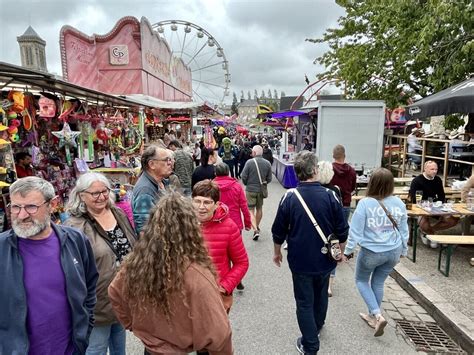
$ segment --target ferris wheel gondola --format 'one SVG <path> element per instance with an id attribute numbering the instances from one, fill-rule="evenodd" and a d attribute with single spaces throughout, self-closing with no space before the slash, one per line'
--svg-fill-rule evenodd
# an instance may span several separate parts
<path id="1" fill-rule="evenodd" d="M 192 81 L 193 101 L 200 101 L 218 105 L 222 103 L 225 97 L 229 95 L 229 87 L 230 81 L 229 64 L 223 49 L 217 41 L 211 34 L 201 27 L 188 21 L 176 20 L 164 20 L 151 26 L 160 36 L 166 40 L 172 51 L 173 56 L 182 59 L 186 65 L 190 68 L 192 75 Z"/>

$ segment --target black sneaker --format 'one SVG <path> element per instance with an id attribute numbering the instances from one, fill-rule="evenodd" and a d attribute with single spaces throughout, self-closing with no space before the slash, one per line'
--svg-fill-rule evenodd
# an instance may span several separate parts
<path id="1" fill-rule="evenodd" d="M 245 287 L 244 286 L 241 281 L 237 286 L 236 285 L 237 290 L 244 290 Z"/>
<path id="2" fill-rule="evenodd" d="M 254 230 L 253 236 L 253 240 L 256 241 L 259 239 L 260 235 L 258 230 L 256 230 L 255 232 Z"/>
<path id="3" fill-rule="evenodd" d="M 301 354 L 305 354 L 302 342 L 302 337 L 298 337 L 300 338 L 297 338 L 296 347 L 297 351 Z"/>

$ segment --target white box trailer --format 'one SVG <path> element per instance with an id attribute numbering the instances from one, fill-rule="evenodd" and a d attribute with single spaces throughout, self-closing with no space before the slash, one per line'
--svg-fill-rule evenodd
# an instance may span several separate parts
<path id="1" fill-rule="evenodd" d="M 311 108 L 317 108 L 317 116 L 315 124 L 317 130 L 316 137 L 316 154 L 320 160 L 333 161 L 332 154 L 333 148 L 338 144 L 345 146 L 346 156 L 346 161 L 350 164 L 357 170 L 372 170 L 381 166 L 384 146 L 383 134 L 384 136 L 385 105 L 384 101 L 368 100 L 321 100 L 304 107 L 304 109 Z"/>

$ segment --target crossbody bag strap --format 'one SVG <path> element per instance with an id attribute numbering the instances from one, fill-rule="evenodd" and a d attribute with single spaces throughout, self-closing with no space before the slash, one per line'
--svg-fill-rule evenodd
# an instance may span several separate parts
<path id="1" fill-rule="evenodd" d="M 297 189 L 294 190 L 294 191 L 297 197 L 304 208 L 313 225 L 320 236 L 324 244 L 325 244 L 329 243 L 324 233 L 321 229 L 319 225 L 314 217 L 306 203 Z"/>
<path id="2" fill-rule="evenodd" d="M 261 185 L 263 185 L 263 184 L 260 172 L 258 165 L 258 164 L 255 158 L 253 160 L 256 166 L 259 180 Z"/>
<path id="3" fill-rule="evenodd" d="M 385 212 L 387 216 L 393 225 L 394 229 L 397 229 L 395 230 L 399 231 L 398 225 L 397 223 L 391 214 L 385 206 L 380 200 L 377 200 L 377 201 Z"/>

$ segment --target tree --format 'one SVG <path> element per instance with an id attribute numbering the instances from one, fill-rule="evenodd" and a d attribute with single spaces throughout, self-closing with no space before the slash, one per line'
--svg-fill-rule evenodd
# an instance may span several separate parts
<path id="1" fill-rule="evenodd" d="M 316 43 L 327 43 L 330 49 L 315 61 L 325 66 L 327 70 L 317 77 L 336 80 L 337 84 L 345 86 L 346 94 L 350 97 L 361 99 L 384 99 L 389 107 L 407 103 L 415 93 L 423 97 L 453 85 L 471 76 L 474 71 L 474 12 L 471 0 L 450 1 L 446 0 L 386 0 L 382 2 L 377 0 L 339 0 L 336 2 L 346 10 L 346 15 L 339 18 L 339 27 L 326 30 L 321 38 L 306 40 Z"/>
<path id="2" fill-rule="evenodd" d="M 281 91 L 280 97 L 286 97 L 286 95 L 284 91 Z"/>
<path id="3" fill-rule="evenodd" d="M 262 96 L 259 98 L 264 99 L 266 98 L 265 95 L 264 90 L 262 90 L 261 95 Z"/>
<path id="4" fill-rule="evenodd" d="M 268 96 L 267 97 L 271 99 L 272 98 L 272 94 L 270 89 L 268 89 Z"/>
<path id="5" fill-rule="evenodd" d="M 277 91 L 278 90 L 274 89 L 274 98 L 277 99 L 278 99 L 278 96 Z"/>
<path id="6" fill-rule="evenodd" d="M 237 97 L 235 92 L 233 92 L 233 99 L 231 107 L 231 114 L 237 114 L 238 116 L 238 102 Z"/>
<path id="7" fill-rule="evenodd" d="M 258 98 L 258 93 L 256 88 L 254 91 L 254 100 L 257 100 Z"/>
<path id="8" fill-rule="evenodd" d="M 251 100 L 251 95 L 249 90 L 248 89 L 247 96 L 248 100 Z"/>

